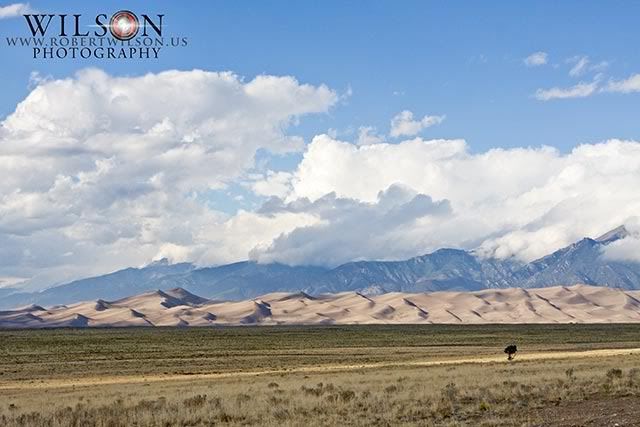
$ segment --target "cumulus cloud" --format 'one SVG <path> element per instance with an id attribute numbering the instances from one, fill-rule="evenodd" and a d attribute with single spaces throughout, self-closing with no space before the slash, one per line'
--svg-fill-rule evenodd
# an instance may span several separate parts
<path id="1" fill-rule="evenodd" d="M 0 20 L 10 18 L 17 17 L 26 14 L 35 13 L 28 3 L 15 3 L 4 6 L 0 6 Z"/>
<path id="2" fill-rule="evenodd" d="M 286 204 L 280 199 L 272 199 L 266 203 L 258 213 L 270 216 L 276 216 L 282 213 L 304 213 L 313 215 L 318 221 L 314 224 L 297 228 L 289 233 L 283 234 L 274 240 L 269 246 L 256 248 L 251 252 L 251 257 L 261 262 L 285 262 L 291 264 L 338 265 L 346 260 L 369 259 L 386 259 L 392 253 L 394 257 L 413 256 L 420 248 L 413 245 L 414 241 L 407 239 L 407 234 L 411 233 L 419 223 L 450 214 L 450 207 L 448 201 L 434 201 L 428 196 L 399 185 L 392 185 L 388 189 L 379 192 L 373 202 L 365 202 L 350 198 L 337 197 L 335 193 L 330 193 L 314 201 L 304 198 Z"/>
<path id="3" fill-rule="evenodd" d="M 95 69 L 88 69 L 68 79 L 41 81 L 0 125 L 0 257 L 0 272 L 7 276 L 36 275 L 44 271 L 61 279 L 93 266 L 101 270 L 126 264 L 141 263 L 160 254 L 174 255 L 179 259 L 202 256 L 219 261 L 247 252 L 260 241 L 246 238 L 232 249 L 226 247 L 225 227 L 236 230 L 244 225 L 238 218 L 227 224 L 229 218 L 209 206 L 206 195 L 209 190 L 223 188 L 253 167 L 256 150 L 284 153 L 303 149 L 302 138 L 285 133 L 302 115 L 325 112 L 337 102 L 338 95 L 327 87 L 302 84 L 291 77 L 259 76 L 247 82 L 235 74 L 200 71 L 168 71 L 136 77 L 114 77 Z M 280 218 L 268 233 L 279 233 L 289 229 Z"/>
<path id="4" fill-rule="evenodd" d="M 598 81 L 594 80 L 593 82 L 589 83 L 582 82 L 567 88 L 556 87 L 548 89 L 538 89 L 535 94 L 535 98 L 542 101 L 547 101 L 555 99 L 584 98 L 595 93 L 598 87 Z"/>
<path id="5" fill-rule="evenodd" d="M 421 254 L 443 247 L 475 248 L 485 256 L 531 260 L 585 236 L 598 236 L 640 213 L 637 189 L 640 178 L 640 142 L 615 140 L 582 145 L 565 154 L 549 147 L 498 149 L 473 154 L 464 140 L 426 140 L 419 137 L 388 143 L 381 139 L 364 144 L 360 133 L 350 142 L 319 134 L 306 146 L 287 130 L 305 115 L 326 112 L 340 99 L 329 87 L 304 85 L 290 77 L 260 76 L 247 81 L 231 73 L 169 71 L 137 77 L 114 77 L 97 70 L 86 70 L 71 78 L 41 80 L 0 126 L 0 277 L 31 277 L 31 283 L 49 283 L 169 257 L 174 261 L 191 260 L 206 266 L 251 258 L 263 262 L 334 265 L 356 259 L 399 259 Z M 218 211 L 207 195 L 213 190 L 226 188 L 231 184 L 244 186 L 261 207 L 253 211 L 241 210 L 233 214 Z M 299 150 L 303 158 L 293 170 L 275 171 L 256 168 L 255 155 L 260 150 L 283 153 Z M 377 135 L 374 129 L 363 128 L 367 139 Z M 405 114 L 406 122 L 423 122 Z M 399 136 L 415 132 L 405 129 Z"/>
<path id="6" fill-rule="evenodd" d="M 419 138 L 395 144 L 385 143 L 361 147 L 323 135 L 315 137 L 291 179 L 291 192 L 283 199 L 292 207 L 299 200 L 317 201 L 329 194 L 335 194 L 329 200 L 354 200 L 374 205 L 379 202 L 379 193 L 395 184 L 449 206 L 450 213 L 413 219 L 410 227 L 395 229 L 392 234 L 403 245 L 386 244 L 388 250 L 383 254 L 367 247 L 379 237 L 374 233 L 363 232 L 353 243 L 363 254 L 383 256 L 387 259 L 403 258 L 410 252 L 416 255 L 442 247 L 477 248 L 484 256 L 506 258 L 514 256 L 523 260 L 532 260 L 586 236 L 597 236 L 623 223 L 640 211 L 640 200 L 637 196 L 637 184 L 640 180 L 640 142 L 612 140 L 597 144 L 581 145 L 565 155 L 550 147 L 532 148 L 495 149 L 473 155 L 463 140 L 438 140 L 426 141 Z M 278 238 L 278 243 L 252 251 L 254 259 L 277 260 L 284 262 L 299 262 L 294 248 L 307 250 L 311 244 L 300 236 L 314 236 L 322 242 L 338 240 L 340 235 L 348 235 L 345 229 L 332 228 L 332 219 L 304 209 L 295 213 L 305 212 L 319 220 L 313 231 L 293 231 Z M 349 257 L 337 247 L 347 244 L 337 242 L 330 262 L 348 261 Z M 335 218 L 350 214 L 342 211 L 340 203 L 334 205 Z M 344 250 L 353 255 L 359 251 L 351 245 Z M 386 229 L 378 227 L 378 234 L 386 236 Z M 322 225 L 324 233 L 316 232 Z M 319 259 L 318 252 L 311 259 Z"/>
<path id="7" fill-rule="evenodd" d="M 633 74 L 629 78 L 621 80 L 613 80 L 609 81 L 607 85 L 603 89 L 604 91 L 609 92 L 613 92 L 622 93 L 626 94 L 636 92 L 640 92 L 640 74 Z"/>
<path id="8" fill-rule="evenodd" d="M 538 51 L 533 53 L 524 59 L 523 61 L 526 66 L 531 67 L 539 66 L 547 64 L 548 60 L 548 54 L 542 51 Z"/>
<path id="9" fill-rule="evenodd" d="M 254 193 L 261 196 L 269 197 L 273 196 L 280 197 L 285 197 L 291 190 L 291 183 L 292 173 L 281 171 L 277 172 L 269 170 L 265 175 L 259 175 L 249 184 Z"/>
<path id="10" fill-rule="evenodd" d="M 604 258 L 615 261 L 623 261 L 640 262 L 640 217 L 634 217 L 626 221 L 624 225 L 628 233 L 628 235 L 623 239 L 611 243 L 604 248 L 603 252 Z"/>
<path id="11" fill-rule="evenodd" d="M 427 128 L 441 123 L 445 118 L 445 116 L 433 116 L 425 115 L 422 119 L 416 120 L 412 112 L 407 110 L 404 110 L 392 118 L 390 135 L 393 137 L 408 136 L 413 136 L 418 134 L 423 130 Z"/>
<path id="12" fill-rule="evenodd" d="M 376 144 L 384 141 L 384 138 L 376 133 L 376 128 L 369 126 L 363 126 L 358 129 L 358 137 L 356 143 L 361 146 L 368 145 Z"/>
<path id="13" fill-rule="evenodd" d="M 636 237 L 629 237 L 619 241 L 614 242 L 607 247 L 604 253 L 605 257 L 610 260 L 619 261 L 640 262 L 640 238 Z"/>

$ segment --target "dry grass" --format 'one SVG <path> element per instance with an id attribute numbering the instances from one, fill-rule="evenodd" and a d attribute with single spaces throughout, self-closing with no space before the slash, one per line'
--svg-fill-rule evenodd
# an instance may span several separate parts
<path id="1" fill-rule="evenodd" d="M 557 405 L 562 402 L 584 400 L 597 395 L 617 396 L 640 395 L 639 356 L 584 360 L 556 360 L 552 362 L 521 362 L 410 369 L 402 368 L 304 375 L 289 374 L 217 381 L 202 380 L 120 386 L 116 385 L 52 390 L 8 391 L 0 397 L 0 424 L 8 426 L 147 426 L 254 425 L 271 426 L 294 425 L 351 425 L 358 426 L 381 425 L 532 425 L 537 421 L 533 415 L 536 409 Z"/>
<path id="2" fill-rule="evenodd" d="M 77 329 L 0 331 L 0 383 L 13 380 L 26 381 L 54 378 L 83 378 L 87 376 L 178 375 L 246 370 L 277 369 L 342 364 L 360 364 L 486 356 L 502 356 L 503 347 L 515 341 L 521 350 L 527 352 L 640 347 L 640 324 L 618 325 L 390 325 L 315 327 L 253 327 L 203 328 Z"/>
<path id="3" fill-rule="evenodd" d="M 343 353 L 343 363 L 370 360 L 442 359 L 472 357 L 477 353 L 501 355 L 503 342 L 492 342 L 505 331 L 502 326 L 493 331 L 487 327 L 476 337 L 466 328 L 450 329 L 432 345 L 411 347 L 424 335 L 409 337 L 399 329 L 397 338 L 391 333 L 378 334 L 376 329 L 361 329 L 362 336 L 356 338 L 350 329 L 343 343 L 332 329 L 310 331 L 312 337 L 299 341 L 271 341 L 262 358 L 255 359 L 262 339 L 260 330 L 236 332 L 247 336 L 232 344 L 229 359 L 221 361 L 223 369 L 198 362 L 195 369 L 190 364 L 196 357 L 178 358 L 179 350 L 162 341 L 166 335 L 140 342 L 139 350 L 149 365 L 139 370 L 140 362 L 128 362 L 135 359 L 135 346 L 127 347 L 136 337 L 137 331 L 119 332 L 112 342 L 77 349 L 77 353 L 53 353 L 45 347 L 56 335 L 39 335 L 43 346 L 24 340 L 25 345 L 1 346 L 5 376 L 0 378 L 0 421 L 1 426 L 202 426 L 214 425 L 313 426 L 328 425 L 351 426 L 440 425 L 450 426 L 539 425 L 540 409 L 561 406 L 568 402 L 605 397 L 640 396 L 640 355 L 525 361 L 504 362 L 422 367 L 405 366 L 337 371 L 293 372 L 209 379 L 187 373 L 221 371 L 234 368 L 238 372 L 257 369 L 251 361 L 274 358 L 264 366 L 308 366 L 307 357 L 320 367 L 338 362 L 337 357 Z M 47 382 L 57 378 L 75 378 L 90 375 L 100 378 L 108 369 L 144 375 L 151 379 L 164 374 L 166 366 L 152 362 L 171 360 L 170 368 L 186 374 L 175 380 L 73 387 L 49 387 Z M 554 342 L 546 345 L 541 337 L 534 348 L 584 349 L 602 346 L 612 331 L 605 329 L 585 330 L 575 335 L 576 344 L 568 344 L 550 331 L 547 339 Z M 528 346 L 519 344 L 545 332 L 541 328 L 521 332 L 524 339 L 517 344 L 526 354 Z M 78 337 L 92 342 L 109 334 L 92 331 Z M 627 338 L 618 347 L 640 347 L 639 343 Z M 10 366 L 5 360 L 17 357 L 25 363 Z M 591 345 L 583 339 L 589 336 L 599 344 Z M 563 328 L 561 337 L 570 336 L 572 332 Z M 121 347 L 123 332 L 130 335 Z M 328 344 L 326 349 L 319 348 L 324 339 Z M 394 339 L 400 340 L 401 346 L 394 348 Z M 42 366 L 46 366 L 46 375 L 40 376 Z M 170 360 L 162 351 L 169 348 Z M 86 348 L 94 349 L 90 359 Z M 40 355 L 49 351 L 45 362 Z M 247 346 L 246 354 L 239 349 Z M 196 352 L 194 345 L 188 351 Z"/>

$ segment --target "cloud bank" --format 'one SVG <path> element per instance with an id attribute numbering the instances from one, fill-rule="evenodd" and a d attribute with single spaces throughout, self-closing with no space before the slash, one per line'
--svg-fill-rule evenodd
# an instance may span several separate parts
<path id="1" fill-rule="evenodd" d="M 425 140 L 418 138 L 395 144 L 385 143 L 361 147 L 322 134 L 313 139 L 296 171 L 290 177 L 289 193 L 279 195 L 290 207 L 300 200 L 318 201 L 330 193 L 338 200 L 350 200 L 377 205 L 380 192 L 396 185 L 449 207 L 444 215 L 425 214 L 414 216 L 407 227 L 379 227 L 373 219 L 372 226 L 355 238 L 350 248 L 344 243 L 333 245 L 333 254 L 326 243 L 345 235 L 346 230 L 331 227 L 336 223 L 311 210 L 303 211 L 319 219 L 304 230 L 280 236 L 275 244 L 253 251 L 253 259 L 296 263 L 301 262 L 295 250 L 304 248 L 304 255 L 320 263 L 336 264 L 335 251 L 347 250 L 365 257 L 393 259 L 424 253 L 442 247 L 478 248 L 484 256 L 506 258 L 514 256 L 523 260 L 535 259 L 585 236 L 596 236 L 626 222 L 640 211 L 640 200 L 637 196 L 637 186 L 640 181 L 640 142 L 612 140 L 597 144 L 584 144 L 564 155 L 551 147 L 496 149 L 473 155 L 463 140 Z M 337 203 L 333 212 L 334 218 L 350 217 Z M 376 250 L 379 245 L 387 248 L 384 254 Z M 299 214 L 300 210 L 282 210 Z M 315 237 L 304 240 L 301 235 Z"/>
<path id="2" fill-rule="evenodd" d="M 310 143 L 288 132 L 306 115 L 327 113 L 340 99 L 329 87 L 303 84 L 291 77 L 260 76 L 248 81 L 234 74 L 202 71 L 169 71 L 137 77 L 115 77 L 91 68 L 64 80 L 43 79 L 0 125 L 0 236 L 0 278 L 30 278 L 33 284 L 51 283 L 139 264 L 161 257 L 207 265 L 252 259 L 262 262 L 334 265 L 357 259 L 398 259 L 419 255 L 443 247 L 477 248 L 482 256 L 531 260 L 585 236 L 595 236 L 634 219 L 640 211 L 640 142 L 613 140 L 579 146 L 566 154 L 549 147 L 498 149 L 473 154 L 463 139 L 428 140 L 418 137 L 389 143 L 372 128 L 362 127 L 352 142 L 317 134 Z M 210 192 L 239 185 L 258 201 L 256 209 L 225 213 L 214 203 Z M 301 161 L 290 170 L 260 170 L 255 159 L 258 152 L 301 154 Z M 395 136 L 412 136 L 441 119 L 441 115 L 416 119 L 406 111 L 395 117 Z M 624 248 L 607 256 L 625 258 L 634 249 Z"/>
<path id="3" fill-rule="evenodd" d="M 326 112 L 339 98 L 327 87 L 301 84 L 291 77 L 259 76 L 247 82 L 235 74 L 200 71 L 169 71 L 137 77 L 114 77 L 90 68 L 69 79 L 45 81 L 36 87 L 0 125 L 0 218 L 0 266 L 5 276 L 36 275 L 42 271 L 65 277 L 95 264 L 101 269 L 143 262 L 156 254 L 161 247 L 170 247 L 183 258 L 193 256 L 193 248 L 225 236 L 224 226 L 212 231 L 210 227 L 225 221 L 224 215 L 207 206 L 207 191 L 223 188 L 254 165 L 254 156 L 260 148 L 277 154 L 303 149 L 302 138 L 285 133 L 286 129 L 307 114 Z M 279 220 L 267 221 L 271 230 L 280 230 Z M 234 221 L 240 225 L 243 220 L 240 214 Z M 254 236 L 244 238 L 249 246 Z M 245 258 L 251 245 L 241 255 Z M 220 248 L 221 253 L 233 253 Z"/>

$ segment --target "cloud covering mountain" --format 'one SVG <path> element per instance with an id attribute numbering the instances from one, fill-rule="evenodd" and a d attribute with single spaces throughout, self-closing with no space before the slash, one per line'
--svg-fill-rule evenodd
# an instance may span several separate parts
<path id="1" fill-rule="evenodd" d="M 352 199 L 375 205 L 380 193 L 391 186 L 400 186 L 407 192 L 428 196 L 436 202 L 446 203 L 451 211 L 445 215 L 415 215 L 409 226 L 394 228 L 375 227 L 375 222 L 358 238 L 336 245 L 332 249 L 346 253 L 341 262 L 358 258 L 401 258 L 444 247 L 481 248 L 486 256 L 504 259 L 514 256 L 525 261 L 530 261 L 569 244 L 586 235 L 597 235 L 622 223 L 632 223 L 640 210 L 636 187 L 640 182 L 640 146 L 637 142 L 613 140 L 593 145 L 581 145 L 565 155 L 550 147 L 493 150 L 473 155 L 463 140 L 442 140 L 426 141 L 419 138 L 400 143 L 359 146 L 324 135 L 314 138 L 297 169 L 290 177 L 290 191 L 273 195 L 292 203 L 298 200 L 320 200 L 327 194 L 335 194 L 336 200 Z M 310 228 L 320 231 L 316 239 L 302 241 L 295 232 L 280 236 L 272 245 L 254 251 L 254 259 L 300 264 L 298 249 L 316 262 L 332 264 L 334 254 L 326 249 L 326 241 L 342 236 L 340 228 L 320 215 L 314 214 L 319 223 L 303 226 L 306 234 Z M 348 218 L 351 212 L 336 205 L 332 213 L 335 218 Z"/>
<path id="2" fill-rule="evenodd" d="M 587 236 L 595 236 L 622 223 L 632 227 L 640 210 L 640 142 L 614 139 L 579 146 L 566 153 L 547 146 L 504 148 L 475 152 L 464 140 L 415 138 L 390 143 L 381 138 L 365 145 L 320 133 L 306 141 L 296 133 L 299 123 L 311 115 L 326 115 L 347 99 L 323 84 L 304 84 L 292 77 L 260 75 L 250 80 L 229 72 L 169 71 L 130 77 L 116 77 L 94 68 L 64 79 L 38 78 L 29 94 L 0 124 L 0 282 L 22 278 L 32 287 L 60 283 L 166 257 L 173 262 L 193 261 L 196 266 L 219 265 L 251 259 L 259 264 L 314 265 L 329 269 L 354 261 L 407 259 L 448 247 L 477 250 L 484 259 L 530 262 Z M 637 260 L 638 240 L 632 236 L 606 250 L 610 260 Z M 300 160 L 292 166 L 275 169 L 260 159 L 265 154 L 274 158 L 294 152 Z M 250 203 L 230 206 L 217 200 L 216 194 L 239 188 Z M 404 129 L 398 136 L 430 131 L 418 116 L 419 125 Z"/>
<path id="3" fill-rule="evenodd" d="M 625 289 L 640 289 L 640 262 L 612 260 L 607 253 L 609 248 L 634 236 L 624 227 L 619 227 L 595 239 L 586 238 L 530 263 L 524 263 L 514 259 L 503 260 L 484 257 L 478 252 L 455 249 L 440 249 L 432 253 L 400 261 L 363 261 L 346 263 L 334 268 L 311 266 L 289 266 L 275 263 L 265 264 L 248 261 L 213 267 L 198 268 L 190 263 L 171 264 L 165 259 L 141 268 L 129 268 L 106 275 L 83 279 L 35 293 L 27 293 L 5 288 L 5 295 L 0 294 L 0 307 L 8 308 L 30 304 L 49 305 L 74 303 L 85 300 L 100 299 L 111 300 L 159 289 L 164 290 L 180 287 L 207 298 L 241 300 L 273 292 L 305 292 L 311 294 L 337 293 L 349 291 L 372 295 L 394 292 L 423 292 L 448 290 L 467 291 L 496 288 L 539 288 L 552 286 L 582 284 Z"/>

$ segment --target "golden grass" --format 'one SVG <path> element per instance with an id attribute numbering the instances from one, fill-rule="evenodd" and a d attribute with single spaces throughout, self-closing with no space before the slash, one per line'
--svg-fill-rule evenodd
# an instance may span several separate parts
<path id="1" fill-rule="evenodd" d="M 533 425 L 535 410 L 566 401 L 583 400 L 595 395 L 619 396 L 640 394 L 640 355 L 632 355 L 625 357 L 616 357 L 497 363 L 407 368 L 362 369 L 349 372 L 269 375 L 215 380 L 184 380 L 155 383 L 33 390 L 4 390 L 0 399 L 0 425 L 42 426 L 95 425 L 99 426 L 248 425 L 278 426 L 287 425 L 356 425 Z"/>
<path id="2" fill-rule="evenodd" d="M 221 425 L 296 426 L 381 426 L 414 425 L 475 426 L 490 425 L 527 426 L 539 425 L 543 410 L 592 399 L 640 398 L 640 353 L 640 325 L 542 325 L 458 327 L 432 326 L 309 328 L 242 328 L 211 330 L 112 330 L 0 331 L 0 426 L 198 426 Z M 502 350 L 510 342 L 517 342 L 520 352 L 514 362 L 507 362 Z"/>

